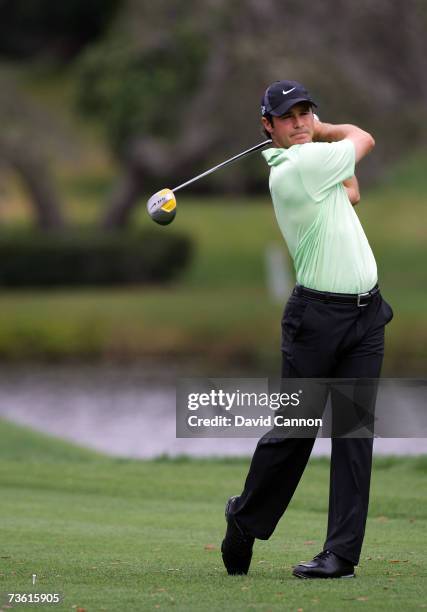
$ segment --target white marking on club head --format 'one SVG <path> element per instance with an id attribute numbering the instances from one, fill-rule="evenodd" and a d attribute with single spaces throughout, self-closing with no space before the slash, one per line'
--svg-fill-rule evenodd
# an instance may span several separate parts
<path id="1" fill-rule="evenodd" d="M 174 199 L 174 193 L 170 190 L 161 190 L 163 191 L 157 192 L 150 197 L 147 203 L 147 211 L 150 213 L 160 208 L 166 204 L 170 200 Z"/>
<path id="2" fill-rule="evenodd" d="M 160 207 L 165 204 L 168 200 L 164 196 L 154 201 L 150 206 L 149 210 L 151 211 L 156 207 Z"/>

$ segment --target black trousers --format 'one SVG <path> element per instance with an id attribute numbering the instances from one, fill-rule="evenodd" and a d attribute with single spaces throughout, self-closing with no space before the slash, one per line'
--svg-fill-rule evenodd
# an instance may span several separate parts
<path id="1" fill-rule="evenodd" d="M 384 327 L 394 316 L 391 308 L 378 292 L 365 308 L 350 304 L 321 302 L 300 296 L 294 291 L 285 308 L 282 320 L 282 378 L 379 378 L 384 352 Z M 264 436 L 259 442 L 253 456 L 244 489 L 235 507 L 234 516 L 245 531 L 259 539 L 268 539 L 285 511 L 300 480 L 312 450 L 316 438 L 290 438 L 280 439 Z M 373 438 L 332 438 L 328 527 L 324 550 L 330 550 L 356 565 L 359 561 L 368 510 Z"/>

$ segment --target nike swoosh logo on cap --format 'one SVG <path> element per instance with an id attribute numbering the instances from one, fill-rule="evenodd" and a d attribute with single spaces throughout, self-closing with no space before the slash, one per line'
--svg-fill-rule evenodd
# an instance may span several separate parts
<path id="1" fill-rule="evenodd" d="M 286 95 L 291 92 L 296 88 L 294 87 L 290 89 L 285 91 L 286 90 L 282 90 L 282 92 L 285 96 Z"/>

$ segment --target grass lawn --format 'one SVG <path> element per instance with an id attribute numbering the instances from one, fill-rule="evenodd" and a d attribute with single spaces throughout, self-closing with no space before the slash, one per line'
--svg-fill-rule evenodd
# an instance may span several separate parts
<path id="1" fill-rule="evenodd" d="M 246 577 L 228 577 L 222 565 L 219 548 L 225 525 L 223 514 L 224 503 L 229 495 L 240 491 L 249 460 L 179 460 L 135 461 L 108 458 L 0 421 L 0 509 L 1 517 L 0 592 L 61 592 L 65 601 L 51 609 L 138 612 L 148 610 L 202 611 L 293 610 L 416 610 L 426 606 L 426 546 L 427 491 L 425 485 L 427 458 L 377 459 L 374 470 L 370 514 L 361 562 L 355 580 L 317 582 L 299 581 L 290 575 L 292 565 L 321 551 L 326 522 L 328 465 L 322 458 L 312 461 L 285 517 L 270 542 L 257 542 L 250 574 Z M 31 574 L 37 574 L 36 586 L 32 587 Z"/>

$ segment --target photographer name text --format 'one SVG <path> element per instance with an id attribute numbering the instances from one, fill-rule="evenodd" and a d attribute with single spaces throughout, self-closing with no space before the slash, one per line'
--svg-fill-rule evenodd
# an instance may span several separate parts
<path id="1" fill-rule="evenodd" d="M 194 414 L 187 417 L 187 424 L 191 427 L 197 428 L 198 427 L 221 428 L 230 427 L 318 427 L 322 427 L 322 418 L 287 418 L 280 414 L 246 418 L 242 415 L 236 415 L 230 416 L 218 415 L 211 417 L 200 417 Z"/>

